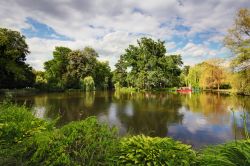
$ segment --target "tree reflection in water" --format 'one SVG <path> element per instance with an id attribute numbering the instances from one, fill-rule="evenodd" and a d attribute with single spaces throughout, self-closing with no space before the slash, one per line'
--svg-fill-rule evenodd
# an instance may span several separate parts
<path id="1" fill-rule="evenodd" d="M 101 92 L 78 92 L 39 94 L 31 96 L 20 96 L 15 98 L 17 103 L 23 104 L 24 102 L 35 111 L 35 115 L 50 119 L 54 119 L 59 116 L 61 117 L 58 122 L 58 126 L 77 120 L 84 119 L 89 116 L 97 116 L 99 120 L 109 123 L 112 127 L 114 125 L 118 127 L 121 135 L 128 133 L 133 134 L 144 134 L 154 136 L 162 136 L 160 137 L 171 136 L 184 142 L 192 144 L 197 147 L 210 144 L 214 144 L 224 142 L 228 140 L 234 139 L 234 137 L 240 138 L 244 137 L 243 124 L 240 116 L 245 110 L 247 113 L 248 129 L 250 129 L 250 119 L 249 115 L 250 107 L 249 97 L 224 95 L 216 93 L 203 93 L 181 94 L 161 92 L 153 93 L 149 92 L 139 93 L 133 93 Z M 235 110 L 236 122 L 235 131 L 231 109 Z"/>

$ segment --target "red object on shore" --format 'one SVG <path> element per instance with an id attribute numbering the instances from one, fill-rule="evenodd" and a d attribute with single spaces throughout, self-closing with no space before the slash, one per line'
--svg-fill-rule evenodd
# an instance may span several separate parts
<path id="1" fill-rule="evenodd" d="M 192 92 L 192 89 L 189 87 L 182 87 L 178 89 L 175 91 L 182 93 L 187 93 Z"/>

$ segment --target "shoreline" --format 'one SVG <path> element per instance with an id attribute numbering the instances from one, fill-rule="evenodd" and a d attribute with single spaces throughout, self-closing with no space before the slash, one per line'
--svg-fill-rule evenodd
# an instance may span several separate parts
<path id="1" fill-rule="evenodd" d="M 5 95 L 9 93 L 11 94 L 18 95 L 28 94 L 47 93 L 54 93 L 59 92 L 57 93 L 63 92 L 61 93 L 68 92 L 82 92 L 85 90 L 79 89 L 47 89 L 29 88 L 24 88 L 20 89 L 0 89 L 0 95 Z M 233 95 L 246 96 L 250 96 L 250 94 L 246 94 L 242 92 L 237 92 L 231 89 L 202 89 L 198 91 L 198 93 L 201 92 L 220 93 L 220 94 Z M 163 89 L 158 89 L 146 90 L 148 92 L 175 92 L 177 91 L 173 88 L 165 88 Z M 126 93 L 130 92 L 128 88 L 128 92 L 125 87 L 124 90 L 119 91 L 122 93 Z M 145 90 L 142 90 L 137 91 L 133 90 L 132 93 L 143 92 L 145 92 Z M 113 89 L 109 89 L 111 90 L 105 90 L 108 91 L 116 91 Z M 197 91 L 193 91 L 192 93 L 197 93 Z M 102 90 L 94 90 L 97 91 L 104 91 Z"/>

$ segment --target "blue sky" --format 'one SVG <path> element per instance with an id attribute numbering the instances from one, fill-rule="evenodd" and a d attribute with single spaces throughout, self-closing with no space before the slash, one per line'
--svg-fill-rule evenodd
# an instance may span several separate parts
<path id="1" fill-rule="evenodd" d="M 250 1 L 244 0 L 206 0 L 202 1 L 192 0 L 171 0 L 167 1 L 163 0 L 126 0 L 122 1 L 112 0 L 107 1 L 101 0 L 52 0 L 54 1 L 44 0 L 37 1 L 29 0 L 10 0 L 8 1 L 0 1 L 0 27 L 11 28 L 19 31 L 26 36 L 26 40 L 29 46 L 31 53 L 27 58 L 27 62 L 37 70 L 42 70 L 44 62 L 52 58 L 52 52 L 55 46 L 65 46 L 74 49 L 82 49 L 86 46 L 90 46 L 97 50 L 100 60 L 109 61 L 112 68 L 129 44 L 136 44 L 136 40 L 145 36 L 154 38 L 164 40 L 169 54 L 181 54 L 185 65 L 192 65 L 211 58 L 223 58 L 228 60 L 232 54 L 223 45 L 223 38 L 227 32 L 228 27 L 232 26 L 235 14 L 240 7 L 250 7 Z"/>
<path id="2" fill-rule="evenodd" d="M 25 22 L 31 26 L 27 28 L 22 28 L 21 30 L 22 34 L 26 36 L 28 38 L 33 38 L 37 37 L 38 38 L 49 39 L 53 39 L 63 41 L 68 41 L 73 40 L 69 37 L 65 36 L 58 33 L 51 27 L 50 26 L 40 22 L 30 17 L 27 17 Z"/>

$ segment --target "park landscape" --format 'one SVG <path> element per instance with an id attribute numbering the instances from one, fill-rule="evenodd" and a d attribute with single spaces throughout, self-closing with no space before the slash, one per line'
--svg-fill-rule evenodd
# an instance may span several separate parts
<path id="1" fill-rule="evenodd" d="M 23 30 L 19 31 L 8 27 L 0 27 L 0 150 L 0 165 L 178 165 L 230 165 L 245 166 L 250 165 L 250 140 L 249 136 L 250 126 L 250 99 L 250 8 L 241 7 L 235 11 L 231 26 L 223 36 L 222 44 L 230 54 L 227 58 L 217 57 L 207 58 L 191 65 L 185 64 L 185 58 L 182 54 L 169 52 L 165 40 L 144 34 L 126 46 L 113 66 L 107 60 L 103 61 L 95 46 L 85 45 L 80 48 L 68 47 L 64 45 L 58 45 L 54 47 L 49 60 L 44 61 L 42 70 L 38 70 L 27 62 L 27 57 L 33 55 L 25 35 L 31 35 Z M 178 1 L 180 6 L 185 5 L 183 1 Z"/>

